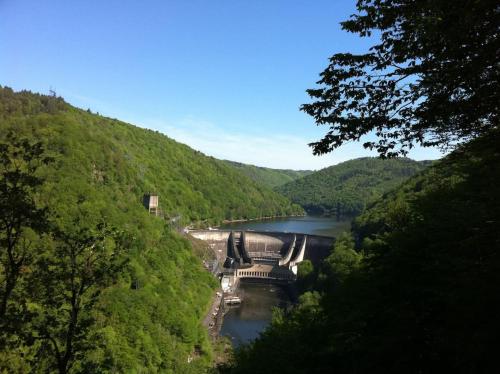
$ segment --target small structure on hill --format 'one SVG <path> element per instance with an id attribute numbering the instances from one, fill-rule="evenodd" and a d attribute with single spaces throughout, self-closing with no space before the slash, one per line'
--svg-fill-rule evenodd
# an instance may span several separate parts
<path id="1" fill-rule="evenodd" d="M 159 215 L 159 197 L 157 194 L 149 193 L 144 195 L 143 200 L 143 204 L 150 214 L 157 216 Z"/>

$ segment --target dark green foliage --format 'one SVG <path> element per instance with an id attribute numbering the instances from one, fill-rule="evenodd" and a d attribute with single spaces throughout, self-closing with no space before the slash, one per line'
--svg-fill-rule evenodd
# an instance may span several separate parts
<path id="1" fill-rule="evenodd" d="M 286 373 L 317 373 L 316 364 L 312 361 L 312 357 L 317 355 L 317 351 L 325 341 L 323 328 L 315 319 L 323 319 L 323 313 L 320 303 L 320 295 L 316 292 L 307 292 L 300 296 L 299 303 L 292 313 L 287 313 L 279 310 L 274 313 L 272 323 L 261 335 L 258 339 L 248 345 L 240 347 L 236 352 L 235 359 L 236 365 L 227 368 L 222 372 L 239 373 L 256 373 L 263 374 Z M 332 371 L 323 371 L 327 373 Z"/>
<path id="2" fill-rule="evenodd" d="M 4 143 L 0 143 L 0 294 L 0 329 L 4 332 L 8 324 L 16 323 L 9 317 L 15 317 L 16 311 L 6 315 L 8 307 L 15 309 L 19 307 L 19 300 L 9 303 L 24 267 L 30 264 L 33 259 L 34 245 L 32 241 L 40 234 L 48 229 L 48 218 L 46 209 L 38 207 L 35 200 L 35 195 L 39 190 L 43 182 L 38 174 L 38 170 L 52 161 L 50 157 L 45 156 L 41 143 L 18 138 L 13 132 L 8 132 Z"/>
<path id="3" fill-rule="evenodd" d="M 489 373 L 498 371 L 497 348 L 500 344 L 500 300 L 498 289 L 500 281 L 500 133 L 498 129 L 499 98 L 498 39 L 499 2 L 490 0 L 466 1 L 358 0 L 359 13 L 342 25 L 347 30 L 365 36 L 380 34 L 380 42 L 363 55 L 337 54 L 332 57 L 330 66 L 322 73 L 319 88 L 307 91 L 315 101 L 302 107 L 317 123 L 331 126 L 325 137 L 312 145 L 316 154 L 327 153 L 374 130 L 378 140 L 365 143 L 365 147 L 374 148 L 385 158 L 404 153 L 415 144 L 448 146 L 463 143 L 451 154 L 384 196 L 355 221 L 353 228 L 354 240 L 342 237 L 319 271 L 314 288 L 322 292 L 311 304 L 312 293 L 288 314 L 281 313 L 261 338 L 238 352 L 232 371 L 239 373 L 446 373 Z"/>
<path id="4" fill-rule="evenodd" d="M 332 252 L 321 265 L 319 275 L 316 284 L 316 288 L 328 292 L 333 291 L 347 279 L 348 279 L 352 272 L 358 270 L 363 258 L 363 255 L 354 249 L 354 241 L 351 235 L 345 232 L 336 239 L 334 248 Z"/>
<path id="5" fill-rule="evenodd" d="M 52 161 L 44 153 L 41 143 L 17 137 L 12 131 L 4 135 L 6 142 L 0 141 L 0 298 L 0 371 L 5 368 L 6 363 L 10 365 L 9 369 L 22 371 L 22 364 L 16 351 L 29 331 L 26 327 L 26 322 L 29 318 L 28 308 L 29 299 L 26 294 L 26 273 L 39 254 L 43 250 L 40 244 L 40 237 L 47 232 L 50 226 L 48 213 L 47 209 L 39 206 L 36 201 L 37 194 L 40 190 L 44 180 L 39 175 L 39 169 Z"/>
<path id="6" fill-rule="evenodd" d="M 434 372 L 489 373 L 497 369 L 496 347 L 500 345 L 499 334 L 500 298 L 498 292 L 500 281 L 500 147 L 500 132 L 493 131 L 457 150 L 386 195 L 356 220 L 353 229 L 358 244 L 346 236 L 338 240 L 332 253 L 321 267 L 314 288 L 322 292 L 317 303 L 301 303 L 297 309 L 285 316 L 281 315 L 261 339 L 237 354 L 234 372 L 264 372 L 310 373 L 319 372 L 356 373 L 425 373 Z"/>
<path id="7" fill-rule="evenodd" d="M 302 178 L 281 186 L 277 190 L 294 202 L 302 206 L 308 213 L 325 215 L 348 216 L 358 214 L 371 202 L 382 196 L 382 194 L 394 188 L 410 177 L 430 164 L 428 161 L 419 162 L 408 159 L 398 159 L 384 160 L 373 158 L 361 158 L 348 161 L 326 168 Z"/>
<path id="8" fill-rule="evenodd" d="M 373 130 L 378 139 L 364 143 L 364 147 L 374 148 L 383 156 L 393 156 L 406 153 L 415 143 L 425 146 L 438 145 L 446 148 L 475 137 L 498 125 L 500 96 L 499 87 L 500 71 L 498 63 L 500 11 L 496 0 L 436 0 L 430 1 L 400 0 L 357 0 L 358 13 L 341 24 L 344 30 L 364 37 L 374 35 L 377 41 L 365 54 L 337 53 L 330 58 L 330 65 L 321 74 L 318 88 L 307 90 L 314 102 L 303 105 L 301 109 L 313 117 L 318 125 L 327 125 L 329 129 L 323 139 L 312 144 L 315 154 L 327 153 L 350 141 L 356 141 Z"/>
<path id="9" fill-rule="evenodd" d="M 298 170 L 276 169 L 261 167 L 225 160 L 224 162 L 236 168 L 241 172 L 256 182 L 264 186 L 271 188 L 275 188 L 310 174 L 314 171 L 306 170 Z"/>
<path id="10" fill-rule="evenodd" d="M 310 260 L 305 260 L 298 264 L 297 275 L 296 285 L 299 291 L 303 292 L 311 288 L 315 276 L 313 264 Z"/>
<path id="11" fill-rule="evenodd" d="M 108 229 L 103 223 L 92 229 L 85 228 L 85 222 L 75 221 L 73 230 L 69 233 L 55 230 L 50 248 L 36 258 L 27 277 L 27 298 L 29 303 L 28 312 L 31 316 L 29 321 L 24 327 L 28 332 L 27 340 L 34 344 L 31 348 L 35 353 L 31 363 L 38 370 L 41 362 L 49 371 L 56 370 L 61 374 L 69 372 L 75 363 L 84 360 L 85 354 L 95 348 L 95 337 L 90 332 L 95 323 L 95 307 L 101 290 L 115 282 L 117 277 L 124 269 L 123 243 L 127 240 L 121 240 L 118 232 Z"/>

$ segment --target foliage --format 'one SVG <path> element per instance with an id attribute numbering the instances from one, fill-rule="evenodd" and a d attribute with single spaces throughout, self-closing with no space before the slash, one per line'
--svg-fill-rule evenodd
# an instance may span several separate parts
<path id="1" fill-rule="evenodd" d="M 0 371 L 3 365 L 1 361 L 15 361 L 15 354 L 10 355 L 7 350 L 18 346 L 23 337 L 19 333 L 27 318 L 26 313 L 28 305 L 24 290 L 26 269 L 32 264 L 41 249 L 39 243 L 40 238 L 49 228 L 48 214 L 47 209 L 39 206 L 36 201 L 36 194 L 40 190 L 43 180 L 38 174 L 39 169 L 44 165 L 51 163 L 51 159 L 44 154 L 41 143 L 18 138 L 15 133 L 9 131 L 6 135 L 7 142 L 0 142 L 0 283 L 0 344 L 1 350 L 0 355 L 5 354 L 0 360 Z M 23 371 L 22 362 L 16 370 Z"/>
<path id="2" fill-rule="evenodd" d="M 315 154 L 327 153 L 350 141 L 356 141 L 373 130 L 378 139 L 363 143 L 366 148 L 375 149 L 383 156 L 404 155 L 413 145 L 450 147 L 482 134 L 497 126 L 500 100 L 498 85 L 500 71 L 498 63 L 500 11 L 496 0 L 455 0 L 451 6 L 447 0 L 424 1 L 408 0 L 357 0 L 358 13 L 341 24 L 344 30 L 365 37 L 372 37 L 377 41 L 366 54 L 338 53 L 331 56 L 329 66 L 322 72 L 319 87 L 307 91 L 314 102 L 302 105 L 301 109 L 313 117 L 318 125 L 328 125 L 329 129 L 323 139 L 311 144 Z"/>
<path id="3" fill-rule="evenodd" d="M 15 361 L 15 351 L 24 357 L 24 366 L 32 359 L 30 369 L 40 371 L 56 370 L 66 374 L 77 357 L 82 354 L 84 343 L 89 347 L 87 332 L 92 324 L 92 315 L 81 318 L 84 313 L 90 314 L 105 280 L 112 280 L 120 268 L 114 265 L 115 251 L 110 257 L 105 255 L 107 230 L 101 230 L 101 235 L 89 236 L 82 228 L 74 235 L 59 231 L 50 221 L 51 211 L 45 207 L 39 207 L 36 202 L 36 196 L 43 184 L 43 179 L 36 173 L 44 166 L 51 164 L 52 158 L 46 155 L 41 143 L 19 138 L 13 133 L 9 132 L 6 137 L 7 143 L 0 143 L 0 156 L 2 168 L 0 175 L 0 199 L 2 211 L 1 221 L 2 265 L 1 279 L 2 284 L 1 327 L 0 337 L 3 359 Z M 54 251 L 46 247 L 46 239 L 54 241 Z M 29 369 L 20 364 L 15 369 Z M 73 227 L 82 227 L 78 222 Z M 86 295 L 92 290 L 90 298 Z"/>
<path id="4" fill-rule="evenodd" d="M 500 299 L 497 288 L 500 283 L 500 176 L 498 66 L 498 3 L 490 0 L 464 1 L 358 0 L 358 12 L 343 27 L 362 36 L 380 35 L 380 42 L 363 55 L 337 54 L 332 57 L 330 66 L 322 73 L 319 88 L 307 91 L 315 101 L 301 107 L 320 124 L 330 125 L 330 129 L 322 140 L 312 144 L 315 154 L 327 153 L 349 141 L 356 140 L 373 131 L 378 139 L 364 144 L 369 149 L 375 148 L 383 158 L 404 154 L 416 143 L 423 145 L 457 146 L 455 151 L 384 196 L 355 220 L 353 227 L 354 240 L 342 237 L 320 270 L 314 288 L 322 292 L 315 303 L 302 303 L 286 315 L 281 312 L 266 332 L 253 343 L 237 352 L 233 366 L 227 370 L 237 373 L 327 373 L 428 373 L 432 372 L 487 373 L 497 370 L 496 347 L 500 345 L 499 330 Z"/>
<path id="5" fill-rule="evenodd" d="M 32 94 L 26 91 L 15 93 L 8 88 L 1 88 L 0 92 L 2 131 L 12 129 L 17 133 L 45 140 L 49 150 L 60 156 L 59 162 L 68 172 L 62 175 L 63 178 L 75 178 L 75 181 L 89 183 L 95 188 L 116 190 L 122 197 L 128 196 L 130 202 L 140 202 L 144 193 L 154 192 L 160 195 L 160 208 L 166 217 L 179 220 L 180 224 L 196 223 L 200 225 L 216 224 L 224 220 L 253 218 L 299 214 L 303 212 L 301 208 L 293 205 L 284 197 L 258 184 L 225 163 L 204 155 L 157 132 L 138 128 L 120 121 L 99 116 L 72 107 L 59 98 Z"/>
<path id="6" fill-rule="evenodd" d="M 124 249 L 118 233 L 102 224 L 91 230 L 86 228 L 84 223 L 77 221 L 73 223 L 75 228 L 71 233 L 55 231 L 53 248 L 37 258 L 28 277 L 29 303 L 28 313 L 33 314 L 27 327 L 30 331 L 29 340 L 35 341 L 33 367 L 37 368 L 40 362 L 47 366 L 45 370 L 57 369 L 59 373 L 68 373 L 74 364 L 82 360 L 87 352 L 95 346 L 94 336 L 89 333 L 95 321 L 93 312 L 101 290 L 115 282 L 118 275 L 123 271 L 124 263 L 122 253 Z"/>
<path id="7" fill-rule="evenodd" d="M 500 305 L 497 286 L 500 282 L 500 232 L 498 228 L 500 213 L 500 162 L 500 132 L 493 131 L 460 148 L 387 194 L 372 207 L 355 220 L 353 231 L 356 241 L 349 237 L 339 238 L 332 253 L 321 267 L 314 288 L 321 292 L 317 305 L 301 305 L 286 316 L 282 315 L 260 339 L 237 353 L 232 371 L 239 373 L 280 371 L 290 373 L 333 372 L 343 373 L 462 372 L 487 373 L 497 366 L 495 352 L 500 342 L 498 338 Z"/>
<path id="8" fill-rule="evenodd" d="M 15 324 L 7 317 L 13 317 L 18 313 L 12 310 L 6 315 L 9 308 L 17 309 L 20 300 L 9 303 L 24 267 L 30 264 L 33 259 L 33 237 L 44 232 L 48 229 L 48 223 L 47 210 L 36 205 L 35 195 L 42 184 L 42 180 L 37 174 L 40 167 L 51 162 L 50 157 L 45 156 L 40 142 L 31 142 L 25 139 L 20 139 L 12 132 L 8 132 L 6 136 L 7 143 L 0 143 L 0 273 L 0 295 L 1 299 L 0 310 L 0 329 L 4 332 L 7 327 L 6 323 Z"/>
<path id="9" fill-rule="evenodd" d="M 349 233 L 344 232 L 336 239 L 334 247 L 331 253 L 321 265 L 320 272 L 316 284 L 316 288 L 326 291 L 335 291 L 335 288 L 342 284 L 352 273 L 358 269 L 363 258 L 362 254 L 354 250 L 354 241 L 352 237 Z"/>
<path id="10" fill-rule="evenodd" d="M 53 372 L 69 351 L 67 366 L 71 372 L 159 372 L 166 373 L 199 372 L 211 365 L 212 351 L 206 331 L 201 324 L 217 281 L 204 270 L 187 240 L 172 229 L 187 223 L 211 224 L 226 219 L 302 213 L 301 208 L 293 205 L 285 198 L 258 184 L 222 162 L 203 155 L 162 135 L 71 107 L 60 98 L 0 88 L 0 143 L 11 161 L 14 147 L 36 150 L 38 146 L 45 149 L 34 170 L 28 171 L 29 157 L 18 174 L 25 173 L 28 182 L 12 193 L 8 189 L 13 185 L 5 179 L 14 175 L 2 170 L 1 214 L 7 213 L 9 206 L 16 210 L 15 216 L 28 215 L 21 223 L 19 243 L 30 247 L 15 247 L 33 256 L 20 268 L 21 275 L 9 304 L 9 319 L 2 319 L 2 340 L 6 331 L 4 321 L 9 322 L 9 339 L 3 340 L 0 352 L 0 370 Z M 142 205 L 142 195 L 150 191 L 160 194 L 161 217 L 152 217 Z M 102 222 L 128 235 L 102 241 L 99 226 Z M 127 262 L 122 269 L 111 255 L 118 246 L 127 250 L 122 256 Z M 87 291 L 75 293 L 76 304 L 72 302 L 73 285 L 86 283 Z M 39 211 L 47 215 L 48 229 L 37 228 L 46 222 Z M 8 133 L 15 133 L 19 143 L 8 137 Z M 70 315 L 78 309 L 76 324 Z M 2 227 L 2 244 L 6 239 L 6 230 Z M 2 267 L 0 275 L 5 281 L 6 269 Z M 96 239 L 97 247 L 86 245 Z M 2 246 L 2 265 L 6 258 Z M 70 349 L 67 338 L 73 336 Z M 87 268 L 87 261 L 95 265 Z M 22 159 L 21 150 L 16 153 Z"/>
<path id="11" fill-rule="evenodd" d="M 309 213 L 326 215 L 347 216 L 358 214 L 370 203 L 382 196 L 382 194 L 394 188 L 410 177 L 431 163 L 427 161 L 419 162 L 408 159 L 398 159 L 384 160 L 373 158 L 360 158 L 341 163 L 321 170 L 281 186 L 277 190 L 294 202 L 302 206 Z"/>
<path id="12" fill-rule="evenodd" d="M 313 280 L 315 275 L 314 273 L 314 269 L 313 265 L 311 261 L 307 259 L 298 264 L 297 275 L 296 285 L 298 289 L 302 292 L 309 289 L 312 285 Z"/>
<path id="13" fill-rule="evenodd" d="M 260 167 L 231 161 L 223 161 L 227 164 L 234 167 L 254 181 L 264 186 L 275 189 L 275 188 L 310 174 L 314 171 L 306 170 L 271 169 L 273 168 Z"/>

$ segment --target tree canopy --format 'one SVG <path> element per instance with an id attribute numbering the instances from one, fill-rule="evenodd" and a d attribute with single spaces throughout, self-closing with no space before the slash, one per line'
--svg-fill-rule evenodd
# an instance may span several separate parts
<path id="1" fill-rule="evenodd" d="M 351 160 L 323 169 L 279 187 L 276 190 L 286 196 L 293 202 L 300 205 L 310 214 L 318 214 L 342 217 L 356 215 L 363 211 L 365 207 L 379 198 L 385 193 L 395 188 L 411 176 L 422 170 L 432 162 L 428 161 L 416 161 L 406 158 L 383 160 L 376 158 L 361 158 Z"/>
<path id="2" fill-rule="evenodd" d="M 315 172 L 311 170 L 300 170 L 280 169 L 276 169 L 241 163 L 232 161 L 224 160 L 223 162 L 232 167 L 237 169 L 255 182 L 263 186 L 274 189 L 279 187 L 289 182 L 296 180 Z"/>
<path id="3" fill-rule="evenodd" d="M 153 191 L 160 195 L 160 208 L 166 216 L 173 218 L 180 217 L 180 224 L 214 225 L 224 220 L 243 219 L 298 214 L 302 214 L 303 210 L 269 188 L 252 180 L 225 162 L 206 156 L 155 131 L 141 129 L 123 122 L 89 113 L 70 106 L 60 98 L 35 94 L 26 91 L 14 92 L 8 87 L 0 88 L 0 130 L 14 132 L 46 141 L 51 152 L 61 155 L 63 164 L 67 166 L 75 185 L 86 183 L 80 180 L 90 175 L 94 185 L 116 189 L 123 195 L 132 194 L 134 201 L 140 201 L 142 194 Z"/>
<path id="4" fill-rule="evenodd" d="M 33 250 L 31 240 L 27 239 L 25 233 L 30 230 L 37 233 L 44 233 L 48 228 L 46 208 L 38 208 L 35 202 L 34 195 L 42 184 L 42 180 L 37 176 L 37 172 L 40 167 L 51 162 L 51 158 L 44 155 L 42 146 L 40 142 L 30 142 L 26 139 L 18 139 L 14 132 L 7 132 L 7 143 L 0 142 L 0 328 L 5 329 L 4 321 L 13 324 L 6 316 L 12 294 L 24 266 L 32 260 Z"/>
<path id="5" fill-rule="evenodd" d="M 365 142 L 363 147 L 377 150 L 382 157 L 404 155 L 416 144 L 423 146 L 438 146 L 446 149 L 484 133 L 498 124 L 500 65 L 498 61 L 500 13 L 497 0 L 459 0 L 451 2 L 444 0 L 357 0 L 358 13 L 340 25 L 346 31 L 378 40 L 365 54 L 338 53 L 331 56 L 329 66 L 320 74 L 319 87 L 307 90 L 313 102 L 302 105 L 301 109 L 313 117 L 318 125 L 328 125 L 329 129 L 321 140 L 310 144 L 315 154 L 327 153 L 350 141 L 358 141 L 365 135 L 374 132 L 377 138 Z"/>

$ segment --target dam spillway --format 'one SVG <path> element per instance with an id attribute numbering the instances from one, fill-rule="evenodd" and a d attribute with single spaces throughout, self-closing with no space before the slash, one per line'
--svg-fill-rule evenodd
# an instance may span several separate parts
<path id="1" fill-rule="evenodd" d="M 308 259 L 316 266 L 329 254 L 334 241 L 333 237 L 309 235 L 298 233 L 219 230 L 190 230 L 189 234 L 196 238 L 207 242 L 217 255 L 217 260 L 223 269 L 222 287 L 226 290 L 237 288 L 238 279 L 249 278 L 290 282 L 296 279 L 298 263 Z"/>

